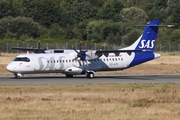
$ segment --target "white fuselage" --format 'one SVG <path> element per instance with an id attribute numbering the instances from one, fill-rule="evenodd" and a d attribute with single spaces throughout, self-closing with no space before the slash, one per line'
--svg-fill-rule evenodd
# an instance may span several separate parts
<path id="1" fill-rule="evenodd" d="M 75 56 L 76 56 L 76 52 L 72 51 L 74 52 L 66 53 L 61 53 L 41 54 L 25 54 L 19 55 L 15 58 L 28 58 L 29 60 L 30 61 L 19 60 L 15 60 L 8 64 L 7 68 L 10 72 L 17 73 L 25 74 L 34 73 L 40 73 L 59 72 L 67 74 L 81 74 L 83 70 L 101 71 L 114 70 L 118 70 L 125 69 L 133 59 L 133 53 L 130 57 L 127 53 L 121 53 L 117 56 L 113 53 L 109 53 L 109 54 L 106 58 L 103 54 L 101 57 L 94 59 L 93 59 L 86 61 L 74 60 Z"/>
<path id="2" fill-rule="evenodd" d="M 128 66 L 131 64 L 135 57 L 135 53 L 133 52 L 130 54 L 126 53 L 118 53 L 120 54 L 116 55 L 113 53 L 109 53 L 107 57 L 103 55 L 94 59 L 91 59 L 87 61 L 75 60 L 74 59 L 77 54 L 76 52 L 72 51 L 67 51 L 64 53 L 59 53 L 39 54 L 26 54 L 18 55 L 12 62 L 8 64 L 7 69 L 9 71 L 13 73 L 27 74 L 40 73 L 59 73 L 70 74 L 75 75 L 84 73 L 84 71 L 88 71 L 90 70 L 95 72 L 98 71 L 104 71 L 121 70 L 133 66 Z M 141 61 L 141 63 L 151 60 L 151 59 L 146 60 L 142 61 L 147 55 L 145 54 L 143 58 L 143 53 L 139 53 L 137 54 L 141 54 L 142 57 L 138 58 L 138 61 Z M 160 56 L 161 55 L 152 53 L 153 54 L 153 58 L 152 59 L 160 57 Z"/>

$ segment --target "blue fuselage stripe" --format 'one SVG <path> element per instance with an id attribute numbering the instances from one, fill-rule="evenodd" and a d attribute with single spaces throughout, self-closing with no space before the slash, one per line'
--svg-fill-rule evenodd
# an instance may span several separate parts
<path id="1" fill-rule="evenodd" d="M 130 67 L 143 63 L 148 61 L 154 59 L 154 53 L 152 52 L 147 52 L 143 53 L 135 53 L 135 56 L 133 60 L 130 64 L 129 67 Z"/>

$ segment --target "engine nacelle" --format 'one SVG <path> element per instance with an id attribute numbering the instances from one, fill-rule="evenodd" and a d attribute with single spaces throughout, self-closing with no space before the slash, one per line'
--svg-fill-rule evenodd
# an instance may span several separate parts
<path id="1" fill-rule="evenodd" d="M 86 54 L 86 60 L 90 60 L 94 59 L 99 58 L 95 53 L 97 51 L 91 50 L 89 51 L 87 51 Z"/>
<path id="2" fill-rule="evenodd" d="M 65 72 L 71 74 L 81 74 L 83 71 L 81 68 L 73 67 L 66 69 Z"/>

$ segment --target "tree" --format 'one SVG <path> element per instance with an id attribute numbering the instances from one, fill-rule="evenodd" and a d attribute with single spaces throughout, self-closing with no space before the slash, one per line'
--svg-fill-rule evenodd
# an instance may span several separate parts
<path id="1" fill-rule="evenodd" d="M 73 5 L 72 18 L 73 16 L 73 23 L 79 23 L 83 21 L 90 20 L 88 19 L 92 19 L 94 18 L 96 14 L 95 11 L 95 7 L 94 7 L 88 2 L 79 2 L 81 3 L 77 3 Z"/>
<path id="2" fill-rule="evenodd" d="M 65 37 L 65 31 L 64 30 L 59 24 L 55 23 L 53 24 L 52 24 L 48 30 L 48 33 L 44 33 L 47 34 L 45 36 L 52 38 L 60 39 L 64 39 Z"/>
<path id="3" fill-rule="evenodd" d="M 114 38 L 112 39 L 114 39 L 116 35 L 120 35 L 119 36 L 124 34 L 124 25 L 122 23 L 118 22 L 114 23 L 109 22 L 104 26 L 103 31 L 103 38 L 106 39 L 107 39 L 107 38 L 110 34 L 111 36 L 114 35 Z M 113 40 L 111 42 L 115 43 L 118 41 L 114 40 L 113 42 Z M 121 44 L 121 38 L 119 38 L 120 42 Z"/>
<path id="4" fill-rule="evenodd" d="M 123 6 L 123 5 L 120 0 L 109 0 L 106 2 L 105 3 L 102 7 L 102 9 L 101 7 L 97 15 L 99 19 L 104 19 L 108 20 L 107 19 L 115 21 L 120 21 L 121 17 L 120 19 L 119 12 L 122 10 Z"/>
<path id="5" fill-rule="evenodd" d="M 36 12 L 38 12 L 37 8 L 37 4 L 36 0 L 24 0 L 22 4 L 23 11 L 22 16 L 34 18 Z"/>
<path id="6" fill-rule="evenodd" d="M 39 1 L 35 0 L 24 0 L 23 6 L 24 10 L 23 15 L 27 17 L 31 17 L 36 21 L 40 23 L 40 24 L 45 26 L 50 28 L 51 24 L 58 23 L 60 20 L 61 16 L 60 5 L 58 4 L 59 2 L 59 0 L 43 0 Z"/>
<path id="7" fill-rule="evenodd" d="M 174 9 L 171 16 L 172 16 L 171 19 L 172 22 L 177 23 L 178 23 L 179 26 L 180 24 L 180 6 L 179 6 L 177 7 L 175 8 L 177 9 Z"/>
<path id="8" fill-rule="evenodd" d="M 123 21 L 146 21 L 148 18 L 147 14 L 145 13 L 146 12 L 141 9 L 136 7 L 129 7 L 131 8 L 126 8 L 122 9 L 120 13 L 122 17 Z"/>
<path id="9" fill-rule="evenodd" d="M 11 33 L 15 35 L 13 36 L 17 39 L 21 38 L 20 37 L 24 35 L 25 36 L 33 37 L 34 38 L 39 37 L 42 33 L 43 28 L 36 22 L 33 21 L 33 19 L 24 17 L 14 17 L 16 18 L 10 17 L 7 17 L 0 19 L 0 37 L 3 38 L 5 37 L 6 33 Z"/>
<path id="10" fill-rule="evenodd" d="M 175 43 L 180 43 L 180 29 L 177 29 L 173 31 L 171 35 L 171 41 Z"/>
<path id="11" fill-rule="evenodd" d="M 123 40 L 122 40 L 125 45 L 130 45 L 134 42 L 136 41 L 134 40 L 137 40 L 141 34 L 142 31 L 138 29 L 135 29 L 133 30 L 127 34 L 127 35 L 123 37 Z"/>
<path id="12" fill-rule="evenodd" d="M 125 26 L 127 25 L 125 25 L 120 22 L 114 22 L 106 20 L 107 21 L 103 20 L 101 20 L 97 21 L 89 22 L 88 26 L 87 27 L 87 39 L 90 40 L 91 40 L 97 43 L 102 42 L 106 40 L 108 42 L 119 44 L 120 44 L 122 39 L 123 35 L 125 35 L 127 31 L 126 32 Z"/>
<path id="13" fill-rule="evenodd" d="M 86 31 L 87 29 L 87 39 L 93 42 L 98 43 L 103 41 L 104 40 L 103 35 L 103 29 L 105 25 L 106 25 L 108 21 L 102 20 L 98 20 L 100 21 L 90 21 L 87 26 Z"/>
<path id="14" fill-rule="evenodd" d="M 38 11 L 39 12 L 35 13 L 34 20 L 39 22 L 42 25 L 46 25 L 44 26 L 49 27 L 52 25 L 50 24 L 59 23 L 59 20 L 60 22 L 62 16 L 61 15 L 60 5 L 57 3 L 59 3 L 58 1 L 60 0 L 40 0 L 42 1 L 38 1 L 37 5 L 37 9 Z"/>
<path id="15" fill-rule="evenodd" d="M 20 9 L 19 8 L 21 4 L 21 1 L 11 0 L 1 0 L 0 3 L 0 8 L 1 6 L 0 13 L 0 18 L 6 17 L 7 16 L 11 16 L 15 17 L 19 15 L 20 15 Z"/>
<path id="16" fill-rule="evenodd" d="M 102 7 L 107 0 L 89 0 L 90 4 L 97 7 Z"/>
<path id="17" fill-rule="evenodd" d="M 180 5 L 180 1 L 178 0 L 168 0 L 167 3 L 167 9 L 166 10 L 168 15 L 172 14 L 172 12 L 176 9 L 178 9 L 176 8 Z"/>

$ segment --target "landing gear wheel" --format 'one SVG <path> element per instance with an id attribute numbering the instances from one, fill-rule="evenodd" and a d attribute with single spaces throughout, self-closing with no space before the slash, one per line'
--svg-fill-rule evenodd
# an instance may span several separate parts
<path id="1" fill-rule="evenodd" d="M 20 76 L 15 76 L 16 79 L 20 79 Z"/>
<path id="2" fill-rule="evenodd" d="M 90 73 L 87 73 L 86 77 L 92 79 L 90 78 L 94 78 L 94 73 L 92 72 L 88 72 Z"/>
<path id="3" fill-rule="evenodd" d="M 21 79 L 19 78 L 23 76 L 23 74 L 19 73 L 15 73 L 14 75 L 16 79 Z"/>
<path id="4" fill-rule="evenodd" d="M 74 75 L 66 74 L 67 79 L 68 78 L 72 78 L 73 76 Z"/>

